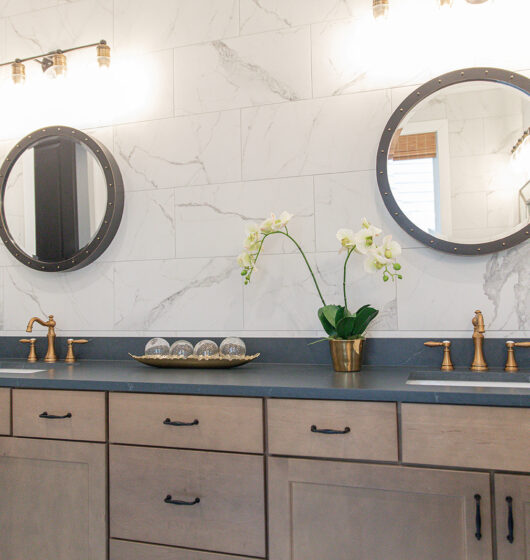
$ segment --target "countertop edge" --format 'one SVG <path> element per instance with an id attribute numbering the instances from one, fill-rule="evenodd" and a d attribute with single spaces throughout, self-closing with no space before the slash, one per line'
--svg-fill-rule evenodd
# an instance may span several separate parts
<path id="1" fill-rule="evenodd" d="M 530 408 L 530 394 L 480 393 L 458 392 L 454 390 L 450 392 L 439 391 L 431 389 L 427 391 L 367 388 L 339 388 L 271 386 L 204 384 L 98 380 L 23 378 L 0 378 L 0 387 L 18 389 L 44 389 L 128 392 L 218 396 L 328 400 L 353 401 L 375 401 L 430 404 L 452 404 Z"/>

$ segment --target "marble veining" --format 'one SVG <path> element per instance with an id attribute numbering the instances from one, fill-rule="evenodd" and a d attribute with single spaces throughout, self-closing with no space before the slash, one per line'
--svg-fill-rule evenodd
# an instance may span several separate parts
<path id="1" fill-rule="evenodd" d="M 372 326 L 372 337 L 421 337 L 468 338 L 473 309 L 483 309 L 488 336 L 522 338 L 530 336 L 530 242 L 496 255 L 464 258 L 432 251 L 407 235 L 389 215 L 379 195 L 375 168 L 378 142 L 387 120 L 405 98 L 427 80 L 451 70 L 479 65 L 502 67 L 530 76 L 526 20 L 516 15 L 526 8 L 527 0 L 512 0 L 508 9 L 503 1 L 462 8 L 462 17 L 443 22 L 433 2 L 406 0 L 392 3 L 393 17 L 398 18 L 400 52 L 414 51 L 414 57 L 394 56 L 397 37 L 372 21 L 370 0 L 0 0 L 0 60 L 108 39 L 116 65 L 130 63 L 134 69 L 113 101 L 105 86 L 85 99 L 63 100 L 40 114 L 51 122 L 87 129 L 113 152 L 122 173 L 126 194 L 123 220 L 115 240 L 96 263 L 76 272 L 55 274 L 35 272 L 20 265 L 3 245 L 0 249 L 0 331 L 20 338 L 30 315 L 56 314 L 61 335 L 88 336 L 95 334 L 152 336 L 191 332 L 201 338 L 228 333 L 243 336 L 317 337 L 323 334 L 315 313 L 321 303 L 299 253 L 288 240 L 276 236 L 268 240 L 253 283 L 245 288 L 235 259 L 241 248 L 246 223 L 286 210 L 295 214 L 289 229 L 307 252 L 327 300 L 341 302 L 341 263 L 335 233 L 340 226 L 354 229 L 364 216 L 402 243 L 403 280 L 392 285 L 364 273 L 361 260 L 352 260 L 347 294 L 352 308 L 369 302 L 381 311 Z M 474 205 L 493 233 L 501 224 L 502 193 L 490 193 L 476 204 L 476 183 L 509 188 L 506 175 L 499 173 L 499 160 L 484 155 L 499 148 L 506 150 L 521 124 L 498 97 L 493 104 L 495 116 L 486 118 L 486 99 L 470 96 L 446 108 L 440 103 L 430 103 L 431 118 L 459 118 L 450 133 L 467 155 L 455 162 L 451 179 L 457 199 Z M 485 137 L 481 149 L 471 140 L 473 128 L 482 126 Z M 17 139 L 1 137 L 1 160 Z M 106 112 L 91 113 L 100 97 L 108 100 Z M 436 16 L 440 28 L 416 23 Z M 72 53 L 68 63 L 73 70 L 78 62 Z M 434 48 L 421 51 L 415 46 L 429 43 Z M 464 221 L 478 218 L 462 212 Z M 0 75 L 9 82 L 7 68 Z M 68 111 L 55 112 L 62 103 Z M 400 17 L 413 11 L 414 18 Z"/>

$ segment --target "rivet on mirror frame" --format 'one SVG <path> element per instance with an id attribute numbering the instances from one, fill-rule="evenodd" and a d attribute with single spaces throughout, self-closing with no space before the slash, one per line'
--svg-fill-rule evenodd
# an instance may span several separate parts
<path id="1" fill-rule="evenodd" d="M 456 247 L 454 247 L 454 251 L 457 251 L 459 249 Z"/>
<path id="2" fill-rule="evenodd" d="M 477 251 L 481 251 L 481 250 L 480 246 L 478 249 L 477 247 Z"/>
<path id="3" fill-rule="evenodd" d="M 463 76 L 466 74 L 463 72 L 461 72 L 460 75 Z"/>
<path id="4" fill-rule="evenodd" d="M 433 244 L 434 242 L 434 240 L 430 240 L 430 243 Z"/>

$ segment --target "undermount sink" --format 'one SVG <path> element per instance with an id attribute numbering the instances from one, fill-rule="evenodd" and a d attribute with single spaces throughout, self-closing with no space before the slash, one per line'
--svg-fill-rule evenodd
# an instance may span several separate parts
<path id="1" fill-rule="evenodd" d="M 412 385 L 426 385 L 476 387 L 484 387 L 530 389 L 530 373 L 487 372 L 459 371 L 461 372 L 414 372 L 410 374 L 406 383 Z"/>
<path id="2" fill-rule="evenodd" d="M 33 369 L 13 368 L 0 368 L 0 374 L 28 374 L 40 372 L 44 371 L 46 370 L 40 369 Z"/>

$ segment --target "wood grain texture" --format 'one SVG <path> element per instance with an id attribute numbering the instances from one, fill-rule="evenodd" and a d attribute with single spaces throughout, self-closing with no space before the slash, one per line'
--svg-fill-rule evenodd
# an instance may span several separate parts
<path id="1" fill-rule="evenodd" d="M 41 438 L 64 439 L 94 441 L 106 441 L 106 431 L 105 393 L 98 392 L 14 389 L 13 394 L 13 436 L 19 436 Z M 70 412 L 73 417 L 62 419 L 47 419 L 39 418 L 40 414 L 45 411 L 49 414 L 62 415 Z"/>
<path id="2" fill-rule="evenodd" d="M 269 461 L 269 510 L 270 560 L 412 560 L 492 560 L 489 475 L 484 473 L 455 472 L 431 469 L 272 457 Z M 482 537 L 479 541 L 475 537 L 475 493 L 481 494 Z"/>
<path id="3" fill-rule="evenodd" d="M 10 389 L 4 388 L 0 388 L 0 435 L 9 435 L 11 432 L 11 404 Z"/>
<path id="4" fill-rule="evenodd" d="M 526 472 L 530 470 L 530 409 L 497 407 L 417 404 L 402 404 L 402 415 L 403 462 L 412 463 L 518 471 Z"/>
<path id="5" fill-rule="evenodd" d="M 109 418 L 110 441 L 116 443 L 212 450 L 263 453 L 263 416 L 261 399 L 220 397 L 142 394 L 110 393 Z M 200 424 L 193 426 L 174 426 L 162 424 L 166 418 L 176 421 L 191 422 L 197 419 Z"/>
<path id="6" fill-rule="evenodd" d="M 154 545 L 111 539 L 110 544 L 110 560 L 245 560 L 245 557 L 205 552 L 186 549 Z"/>
<path id="7" fill-rule="evenodd" d="M 362 459 L 388 461 L 398 461 L 398 436 L 396 403 L 324 401 L 278 399 L 269 399 L 267 403 L 269 452 L 273 454 L 350 459 Z M 351 428 L 348 434 L 324 434 L 311 432 L 312 424 L 318 428 L 342 430 L 346 427 Z"/>
<path id="8" fill-rule="evenodd" d="M 265 553 L 264 481 L 263 460 L 262 456 L 111 445 L 110 450 L 110 519 L 111 537 L 237 554 L 263 557 Z M 200 503 L 190 506 L 181 506 L 164 503 L 164 498 L 169 494 L 174 499 L 192 501 L 198 496 Z"/>
<path id="9" fill-rule="evenodd" d="M 106 472 L 106 449 L 104 444 L 24 439 L 0 437 L 0 558 L 7 560 L 28 560 L 32 559 L 53 560 L 104 560 L 107 556 Z"/>
<path id="10" fill-rule="evenodd" d="M 530 560 L 530 476 L 494 474 L 495 488 L 496 525 L 497 535 L 497 560 Z M 505 497 L 512 497 L 512 502 L 514 529 L 514 538 L 511 544 L 508 540 L 508 505 Z"/>

